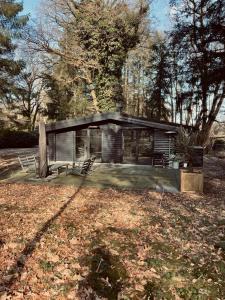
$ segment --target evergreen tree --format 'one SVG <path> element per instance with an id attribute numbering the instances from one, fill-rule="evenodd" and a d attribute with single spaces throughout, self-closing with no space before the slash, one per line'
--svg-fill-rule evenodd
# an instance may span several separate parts
<path id="1" fill-rule="evenodd" d="M 168 98 L 170 90 L 169 91 L 170 83 L 170 56 L 166 38 L 161 36 L 157 33 L 155 40 L 152 46 L 152 54 L 150 62 L 150 68 L 146 70 L 147 73 L 151 80 L 150 79 L 149 87 L 148 96 L 146 100 L 147 104 L 147 116 L 154 119 L 161 120 L 168 120 L 170 115 L 170 109 L 168 105 Z"/>
<path id="2" fill-rule="evenodd" d="M 73 80 L 73 77 L 77 77 L 74 73 L 74 69 L 69 65 L 64 63 L 64 61 L 60 59 L 54 66 L 50 74 L 47 73 L 43 74 L 43 81 L 47 97 L 47 108 L 45 112 L 48 117 L 53 120 L 62 120 L 68 118 L 72 118 L 90 113 L 94 111 L 93 105 L 89 95 L 90 90 L 87 90 L 87 86 L 84 81 L 78 80 Z"/>
<path id="3" fill-rule="evenodd" d="M 16 46 L 13 42 L 13 38 L 19 38 L 21 30 L 28 20 L 28 16 L 20 16 L 19 14 L 23 8 L 22 4 L 17 2 L 13 0 L 1 0 L 0 3 L 0 101 L 14 89 L 14 80 L 16 76 L 20 73 L 23 67 L 23 63 L 20 61 L 16 61 L 14 57 Z"/>

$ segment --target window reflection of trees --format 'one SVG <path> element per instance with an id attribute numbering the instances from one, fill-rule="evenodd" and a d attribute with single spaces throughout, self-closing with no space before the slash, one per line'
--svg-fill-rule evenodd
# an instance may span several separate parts
<path id="1" fill-rule="evenodd" d="M 76 160 L 82 161 L 90 157 L 95 156 L 97 157 L 95 158 L 101 160 L 101 142 L 102 144 L 101 137 L 101 131 L 98 127 L 93 129 L 84 129 L 76 131 Z"/>
<path id="2" fill-rule="evenodd" d="M 124 141 L 124 161 L 135 161 L 140 163 L 143 162 L 147 162 L 148 158 L 150 158 L 153 151 L 153 131 L 145 129 L 125 129 L 124 131 L 123 129 Z"/>

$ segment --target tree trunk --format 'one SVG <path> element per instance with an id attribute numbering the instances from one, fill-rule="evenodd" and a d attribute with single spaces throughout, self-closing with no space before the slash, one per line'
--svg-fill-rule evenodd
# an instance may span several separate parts
<path id="1" fill-rule="evenodd" d="M 98 105 L 98 103 L 96 93 L 94 89 L 92 89 L 91 92 L 90 91 L 92 97 L 93 103 L 96 113 L 99 113 L 100 111 Z"/>
<path id="2" fill-rule="evenodd" d="M 46 135 L 45 124 L 44 122 L 40 122 L 39 125 L 39 175 L 42 179 L 43 178 L 47 177 L 48 171 L 47 153 L 47 146 Z"/>
<path id="3" fill-rule="evenodd" d="M 36 123 L 37 116 L 39 109 L 39 105 L 36 106 L 38 107 L 36 107 L 32 121 L 31 127 L 31 131 L 34 131 L 35 127 L 35 123 Z"/>

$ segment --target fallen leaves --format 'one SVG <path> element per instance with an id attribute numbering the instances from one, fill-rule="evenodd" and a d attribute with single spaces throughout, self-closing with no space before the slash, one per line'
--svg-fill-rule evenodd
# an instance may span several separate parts
<path id="1" fill-rule="evenodd" d="M 1 229 L 0 238 L 0 292 L 3 299 L 58 299 L 92 299 L 103 299 L 94 283 L 90 286 L 91 275 L 101 276 L 101 280 L 95 279 L 98 284 L 109 287 L 113 284 L 104 275 L 105 263 L 101 263 L 99 268 L 99 257 L 94 256 L 95 248 L 106 249 L 109 257 L 108 271 L 112 272 L 112 279 L 115 270 L 120 278 L 121 291 L 118 292 L 122 299 L 143 299 L 151 294 L 156 299 L 162 299 L 169 295 L 173 299 L 191 299 L 198 296 L 207 295 L 208 299 L 223 299 L 225 288 L 223 284 L 225 277 L 224 253 L 221 249 L 217 249 L 213 246 L 225 237 L 225 227 L 224 223 L 225 209 L 225 182 L 216 180 L 217 189 L 212 188 L 206 195 L 166 194 L 146 191 L 140 192 L 119 191 L 112 189 L 104 191 L 90 188 L 81 189 L 71 201 L 70 200 L 76 192 L 75 187 L 52 186 L 46 185 L 4 184 L 0 185 L 0 225 Z M 122 275 L 125 268 L 127 276 Z"/>

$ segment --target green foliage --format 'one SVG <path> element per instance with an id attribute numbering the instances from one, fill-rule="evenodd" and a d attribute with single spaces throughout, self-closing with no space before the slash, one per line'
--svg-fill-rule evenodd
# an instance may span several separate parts
<path id="1" fill-rule="evenodd" d="M 44 83 L 46 91 L 50 101 L 47 104 L 47 108 L 45 112 L 50 119 L 59 120 L 63 120 L 70 117 L 70 118 L 80 116 L 87 114 L 92 111 L 92 106 L 85 92 L 85 87 L 83 84 L 71 83 L 64 83 L 60 80 L 58 80 L 52 76 L 49 75 L 45 75 Z"/>
<path id="2" fill-rule="evenodd" d="M 93 105 L 96 111 L 110 111 L 115 110 L 116 103 L 122 103 L 124 99 L 122 87 L 122 69 L 127 57 L 128 52 L 139 43 L 141 34 L 140 28 L 148 10 L 147 1 L 140 1 L 137 9 L 128 4 L 128 1 L 90 1 L 85 0 L 81 1 L 75 1 L 65 8 L 65 18 L 62 24 L 62 30 L 64 33 L 60 43 L 61 56 L 63 64 L 69 68 L 67 83 L 72 81 L 79 85 L 84 84 L 84 93 L 87 92 L 93 101 Z M 68 20 L 68 6 L 71 8 L 71 18 Z M 70 101 L 70 97 L 68 97 L 68 102 Z"/>
<path id="3" fill-rule="evenodd" d="M 64 86 L 60 85 L 60 82 L 50 76 L 46 76 L 45 81 L 45 87 L 48 95 L 51 100 L 51 102 L 47 104 L 48 108 L 47 113 L 50 119 L 54 119 L 61 120 L 65 119 L 70 113 L 70 108 L 69 104 L 73 95 L 72 91 L 68 86 Z"/>
<path id="4" fill-rule="evenodd" d="M 13 0 L 4 0 L 0 2 L 0 67 L 1 71 L 0 78 L 0 99 L 12 91 L 14 87 L 14 83 L 13 79 L 18 75 L 24 66 L 23 61 L 15 61 L 14 57 L 14 52 L 16 47 L 13 43 L 13 38 L 20 38 L 20 31 L 26 23 L 28 19 L 27 16 L 19 16 L 19 13 L 22 11 L 23 7 L 21 3 L 18 3 Z"/>
<path id="5" fill-rule="evenodd" d="M 25 132 L 23 131 L 18 131 L 7 129 L 1 129 L 0 134 L 0 148 L 27 148 L 36 146 L 38 143 L 38 138 L 37 134 Z"/>
<path id="6" fill-rule="evenodd" d="M 55 266 L 55 263 L 45 260 L 41 259 L 39 262 L 40 267 L 44 270 L 42 271 L 48 272 L 53 270 Z"/>
<path id="7" fill-rule="evenodd" d="M 111 111 L 115 110 L 115 104 L 123 102 L 123 93 L 120 79 L 113 75 L 105 73 L 99 74 L 100 75 L 96 77 L 96 94 L 98 99 L 100 111 Z"/>

